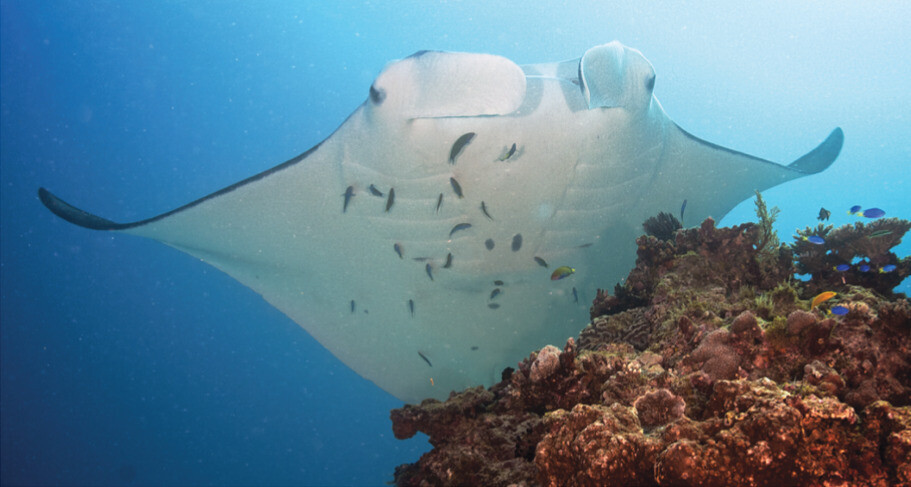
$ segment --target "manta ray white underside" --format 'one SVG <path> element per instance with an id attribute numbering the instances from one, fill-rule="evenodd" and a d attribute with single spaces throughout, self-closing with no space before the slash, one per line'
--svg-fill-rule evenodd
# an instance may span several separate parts
<path id="1" fill-rule="evenodd" d="M 154 238 L 211 264 L 257 292 L 299 324 L 353 370 L 404 401 L 446 397 L 451 390 L 495 382 L 502 371 L 545 344 L 561 344 L 587 324 L 589 306 L 597 288 L 611 288 L 632 266 L 642 221 L 660 211 L 675 212 L 687 200 L 684 224 L 696 224 L 709 215 L 719 218 L 756 191 L 826 169 L 838 155 L 844 138 L 839 128 L 810 153 L 785 166 L 713 145 L 685 132 L 668 118 L 652 94 L 655 78 L 652 66 L 639 52 L 615 42 L 590 49 L 579 60 L 522 66 L 496 55 L 423 51 L 388 65 L 371 86 L 368 99 L 325 141 L 294 159 L 172 211 L 140 222 L 121 224 L 84 212 L 40 188 L 40 199 L 53 213 L 80 226 Z M 558 281 L 549 278 L 557 266 L 572 266 L 576 273 Z"/>

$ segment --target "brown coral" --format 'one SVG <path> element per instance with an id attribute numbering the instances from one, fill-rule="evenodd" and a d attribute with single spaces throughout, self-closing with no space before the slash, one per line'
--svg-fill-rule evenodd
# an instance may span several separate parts
<path id="1" fill-rule="evenodd" d="M 635 410 L 616 404 L 605 406 L 579 404 L 570 411 L 560 410 L 544 418 L 548 431 L 539 443 L 535 456 L 535 464 L 539 471 L 538 480 L 540 485 L 551 486 L 576 485 L 609 486 L 642 485 L 651 481 L 650 469 L 660 449 L 660 440 L 643 435 Z"/>
<path id="2" fill-rule="evenodd" d="M 718 329 L 708 334 L 691 354 L 689 358 L 691 362 L 699 364 L 701 370 L 707 374 L 711 381 L 722 379 L 731 379 L 735 377 L 740 365 L 740 356 L 730 344 L 731 340 L 730 333 L 725 329 Z"/>
<path id="3" fill-rule="evenodd" d="M 594 404 L 579 403 L 567 409 L 558 408 L 542 415 L 512 408 L 507 396 L 529 394 L 534 386 L 531 381 L 495 387 L 490 395 L 476 388 L 454 396 L 446 403 L 427 401 L 419 407 L 409 406 L 395 412 L 394 423 L 405 421 L 428 433 L 435 448 L 414 465 L 402 467 L 396 474 L 398 485 L 504 485 L 515 484 L 534 485 L 780 485 L 783 481 L 793 485 L 823 485 L 830 484 L 883 485 L 905 478 L 911 466 L 908 461 L 911 408 L 876 402 L 860 413 L 834 396 L 818 396 L 807 390 L 788 392 L 769 380 L 716 380 L 702 401 L 684 380 L 657 368 L 654 357 L 601 352 L 582 355 L 571 369 L 557 368 L 547 380 L 585 382 L 584 378 L 636 376 L 639 380 L 626 381 L 627 385 L 644 393 Z M 835 377 L 833 370 L 814 363 L 807 372 L 819 384 Z M 691 397 L 698 406 L 687 408 L 684 397 Z M 536 358 L 525 361 L 528 370 Z M 602 357 L 593 362 L 584 357 Z"/>
<path id="4" fill-rule="evenodd" d="M 699 228 L 677 231 L 673 243 L 641 236 L 637 266 L 614 296 L 600 292 L 592 308 L 593 320 L 581 334 L 578 347 L 571 338 L 562 349 L 550 346 L 533 353 L 491 390 L 471 389 L 452 396 L 447 402 L 429 401 L 392 412 L 396 437 L 408 437 L 422 430 L 435 448 L 415 464 L 400 467 L 395 474 L 398 485 L 868 485 L 911 485 L 911 302 L 860 286 L 842 285 L 834 302 L 851 310 L 844 317 L 826 314 L 824 306 L 808 310 L 807 290 L 788 280 L 794 269 L 787 247 L 757 255 L 758 227 L 748 224 L 720 230 L 709 219 Z"/>
<path id="5" fill-rule="evenodd" d="M 801 310 L 796 310 L 788 315 L 787 319 L 788 333 L 794 335 L 798 335 L 809 326 L 815 324 L 817 320 L 817 316 L 815 314 Z"/>
<path id="6" fill-rule="evenodd" d="M 650 429 L 655 427 L 664 425 L 680 418 L 684 415 L 685 407 L 685 401 L 681 397 L 674 395 L 669 389 L 661 388 L 654 391 L 649 391 L 642 395 L 634 401 L 633 406 L 636 409 L 640 422 L 644 428 Z"/>

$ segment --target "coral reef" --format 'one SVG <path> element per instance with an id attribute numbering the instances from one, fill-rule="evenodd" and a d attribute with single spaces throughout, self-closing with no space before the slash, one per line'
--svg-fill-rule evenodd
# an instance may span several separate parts
<path id="1" fill-rule="evenodd" d="M 891 292 L 911 263 L 889 252 L 911 225 L 903 220 L 887 219 L 835 229 L 821 226 L 800 235 L 820 235 L 828 248 L 799 239 L 795 246 L 778 245 L 761 223 L 718 229 L 710 218 L 697 228 L 676 230 L 669 241 L 646 235 L 638 238 L 638 260 L 627 280 L 610 294 L 600 290 L 591 309 L 592 322 L 561 349 L 548 345 L 504 373 L 504 380 L 487 390 L 480 387 L 452 394 L 446 402 L 429 400 L 392 411 L 393 430 L 398 439 L 425 432 L 434 448 L 415 463 L 396 469 L 396 485 L 582 486 L 639 485 L 911 485 L 911 302 Z M 854 276 L 833 269 L 842 261 L 858 265 L 856 257 L 877 266 L 896 265 L 896 270 Z M 821 290 L 835 290 L 836 297 L 811 309 L 810 299 Z M 807 283 L 792 280 L 795 271 L 813 275 Z M 835 304 L 848 310 L 843 316 L 827 312 Z"/>

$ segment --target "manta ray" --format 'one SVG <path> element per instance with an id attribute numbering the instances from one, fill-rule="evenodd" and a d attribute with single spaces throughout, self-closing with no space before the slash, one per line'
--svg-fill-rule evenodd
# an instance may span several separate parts
<path id="1" fill-rule="evenodd" d="M 615 42 L 591 48 L 576 60 L 519 66 L 506 58 L 489 54 L 422 51 L 387 65 L 369 88 L 367 99 L 325 140 L 297 157 L 171 211 L 134 223 L 118 223 L 78 209 L 41 187 L 38 197 L 56 215 L 79 226 L 152 238 L 189 254 L 234 277 L 290 317 L 348 366 L 404 402 L 446 398 L 451 391 L 498 381 L 503 370 L 546 344 L 562 344 L 588 323 L 588 307 L 597 289 L 613 286 L 632 267 L 643 220 L 661 211 L 675 212 L 686 201 L 685 224 L 696 224 L 709 215 L 718 218 L 755 192 L 826 169 L 836 159 L 844 140 L 838 127 L 818 146 L 786 166 L 706 142 L 680 128 L 668 117 L 653 94 L 656 76 L 651 63 L 638 51 Z"/>

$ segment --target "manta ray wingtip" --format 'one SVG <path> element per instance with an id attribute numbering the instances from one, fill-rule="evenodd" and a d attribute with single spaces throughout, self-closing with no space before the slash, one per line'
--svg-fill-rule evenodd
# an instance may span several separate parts
<path id="1" fill-rule="evenodd" d="M 791 163 L 788 167 L 806 174 L 814 174 L 822 171 L 829 167 L 835 160 L 838 156 L 844 143 L 844 132 L 840 127 L 836 127 L 821 144 L 808 153 Z"/>
<path id="2" fill-rule="evenodd" d="M 124 225 L 113 222 L 75 207 L 59 198 L 43 187 L 39 187 L 38 192 L 38 196 L 44 206 L 57 216 L 71 223 L 85 228 L 97 230 L 113 230 L 122 228 Z"/>

